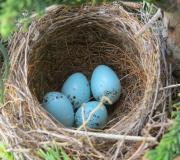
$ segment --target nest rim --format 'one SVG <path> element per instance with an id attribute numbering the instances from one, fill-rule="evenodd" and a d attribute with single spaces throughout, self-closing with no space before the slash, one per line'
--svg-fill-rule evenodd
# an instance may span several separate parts
<path id="1" fill-rule="evenodd" d="M 138 135 L 141 131 L 145 124 L 148 113 L 152 111 L 151 104 L 154 99 L 156 83 L 159 83 L 156 78 L 158 74 L 159 62 L 159 51 L 156 45 L 156 43 L 153 37 L 149 31 L 145 32 L 142 37 L 135 37 L 134 33 L 140 29 L 142 25 L 136 18 L 129 15 L 122 7 L 108 6 L 110 5 L 96 8 L 86 7 L 80 11 L 76 9 L 69 11 L 65 11 L 65 7 L 59 6 L 48 12 L 48 13 L 41 21 L 32 21 L 28 33 L 23 33 L 20 28 L 19 33 L 15 33 L 13 38 L 10 43 L 10 78 L 6 87 L 6 92 L 11 91 L 6 97 L 7 103 L 10 98 L 15 102 L 14 106 L 20 105 L 19 114 L 20 120 L 11 117 L 7 121 L 10 126 L 11 122 L 16 123 L 22 122 L 29 116 L 31 121 L 27 126 L 28 134 L 30 133 L 36 138 L 42 134 L 49 135 L 63 140 L 71 144 L 71 145 L 77 143 L 79 146 L 77 150 L 82 147 L 82 143 L 75 138 L 76 136 L 66 129 L 61 128 L 61 126 L 48 116 L 46 112 L 42 109 L 41 105 L 37 100 L 29 86 L 28 77 L 33 77 L 29 70 L 38 64 L 29 66 L 27 59 L 35 60 L 31 56 L 40 50 L 36 50 L 41 42 L 49 40 L 55 32 L 55 28 L 61 28 L 56 26 L 62 23 L 61 29 L 64 28 L 68 34 L 68 32 L 66 24 L 74 25 L 68 20 L 79 16 L 79 20 L 82 20 L 80 25 L 78 20 L 76 22 L 79 26 L 83 28 L 82 19 L 84 15 L 84 25 L 86 26 L 87 21 L 90 20 L 95 21 L 94 16 L 97 22 L 102 23 L 103 19 L 107 26 L 101 26 L 106 30 L 108 26 L 110 29 L 110 33 L 114 33 L 118 36 L 123 33 L 119 30 L 118 25 L 122 27 L 121 29 L 128 32 L 127 36 L 137 49 L 140 55 L 137 59 L 138 63 L 141 62 L 139 71 L 134 72 L 144 77 L 144 86 L 143 99 L 140 103 L 136 103 L 137 107 L 133 109 L 123 118 L 107 129 L 102 131 L 106 133 L 121 133 L 133 135 Z M 109 49 L 113 44 L 96 43 L 97 47 L 105 46 Z M 3 116 L 7 116 L 11 113 L 8 109 L 8 105 L 7 104 L 3 112 Z M 102 154 L 95 150 L 91 149 L 96 156 L 102 158 Z M 38 118 L 42 123 L 49 122 L 45 130 L 45 124 L 41 125 L 37 124 Z M 153 73 L 150 75 L 146 75 L 145 79 L 144 76 L 141 72 L 143 67 L 145 73 Z M 27 110 L 28 107 L 28 113 L 27 117 L 24 117 L 22 112 Z M 64 19 L 58 16 L 64 12 Z M 10 138 L 11 144 L 15 141 L 13 137 Z M 114 16 L 110 22 L 105 18 L 108 18 Z M 153 60 L 153 64 L 150 65 L 149 59 Z M 128 129 L 123 130 L 124 126 L 129 126 Z M 16 107 L 13 110 L 13 115 L 18 112 L 15 111 Z M 121 50 L 115 44 L 114 48 Z M 57 128 L 53 131 L 51 131 L 52 127 Z M 136 113 L 136 117 L 132 118 L 134 113 Z M 43 126 L 44 130 L 38 130 Z M 58 132 L 62 136 L 56 136 Z M 37 54 L 33 57 L 37 59 Z M 36 106 L 36 109 L 32 107 L 29 106 Z M 67 72 L 66 77 L 70 74 Z M 132 28 L 132 24 L 136 26 Z M 5 130 L 3 126 L 1 130 Z M 70 150 L 74 150 L 73 146 Z M 147 55 L 147 50 L 150 52 Z M 93 45 L 92 51 L 95 47 Z M 19 46 L 16 44 L 22 44 Z M 149 67 L 153 67 L 150 70 Z M 27 87 L 23 87 L 24 84 Z M 46 30 L 49 32 L 44 32 Z M 44 118 L 39 118 L 41 116 Z M 115 63 L 117 63 L 114 59 Z M 34 75 L 36 75 L 35 71 Z"/>

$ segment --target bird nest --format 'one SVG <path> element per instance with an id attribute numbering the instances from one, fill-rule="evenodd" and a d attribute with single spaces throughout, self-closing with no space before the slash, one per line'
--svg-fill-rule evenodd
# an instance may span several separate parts
<path id="1" fill-rule="evenodd" d="M 15 156 L 20 159 L 22 156 L 26 159 L 38 159 L 37 148 L 43 148 L 45 144 L 50 145 L 61 145 L 70 156 L 75 155 L 83 159 L 104 159 L 119 158 L 127 153 L 136 144 L 132 141 L 156 141 L 151 137 L 135 137 L 138 136 L 144 136 L 142 130 L 150 118 L 154 115 L 154 111 L 163 101 L 163 94 L 157 93 L 157 86 L 161 85 L 160 76 L 160 55 L 155 38 L 150 31 L 146 31 L 138 37 L 137 32 L 142 28 L 143 24 L 135 17 L 119 6 L 106 5 L 97 7 L 68 8 L 63 6 L 59 6 L 48 10 L 45 16 L 39 19 L 34 16 L 27 32 L 24 32 L 24 27 L 20 27 L 18 32 L 14 34 L 10 42 L 9 48 L 10 64 L 10 74 L 5 89 L 6 95 L 4 104 L 1 108 L 1 112 L 0 133 L 3 140 L 9 145 Z M 109 119 L 107 124 L 103 130 L 89 131 L 78 130 L 74 128 L 68 129 L 62 126 L 46 113 L 41 104 L 43 96 L 49 91 L 59 90 L 65 79 L 75 72 L 82 72 L 90 79 L 93 69 L 100 64 L 104 64 L 110 66 L 117 74 L 121 80 L 122 86 L 122 92 L 119 100 L 112 108 L 109 112 Z"/>

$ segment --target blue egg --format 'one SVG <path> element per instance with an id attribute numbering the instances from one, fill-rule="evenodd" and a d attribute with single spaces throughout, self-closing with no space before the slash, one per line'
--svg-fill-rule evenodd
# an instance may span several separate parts
<path id="1" fill-rule="evenodd" d="M 64 83 L 62 87 L 62 88 L 61 92 L 65 94 L 69 99 L 73 105 L 74 107 L 74 109 L 76 109 L 80 107 L 82 103 L 88 102 L 90 98 L 90 86 L 88 81 L 85 75 L 79 72 L 72 74 Z"/>
<path id="2" fill-rule="evenodd" d="M 95 99 L 99 101 L 101 100 L 103 96 L 106 96 L 111 102 L 112 105 L 113 104 L 119 99 L 121 90 L 121 85 L 120 80 L 115 72 L 109 67 L 105 65 L 98 65 L 93 72 L 91 79 L 91 87 L 92 93 Z M 107 101 L 104 101 L 105 104 L 111 104 Z"/>
<path id="3" fill-rule="evenodd" d="M 68 127 L 69 127 L 73 126 L 74 122 L 74 114 L 73 107 L 68 98 L 63 94 L 59 92 L 50 92 L 46 94 L 43 99 L 43 107 L 56 119 L 65 126 Z"/>
<path id="4" fill-rule="evenodd" d="M 88 128 L 95 129 L 99 129 L 104 127 L 107 122 L 108 116 L 108 114 L 105 106 L 103 105 L 102 104 L 100 108 L 98 108 L 98 109 L 91 117 L 89 121 L 87 122 L 86 127 Z M 84 118 L 85 122 L 88 118 L 91 112 L 96 108 L 97 108 L 100 103 L 96 101 L 90 101 L 92 102 L 85 103 L 78 109 L 75 115 L 75 123 L 77 127 L 80 127 L 82 125 L 83 121 Z"/>

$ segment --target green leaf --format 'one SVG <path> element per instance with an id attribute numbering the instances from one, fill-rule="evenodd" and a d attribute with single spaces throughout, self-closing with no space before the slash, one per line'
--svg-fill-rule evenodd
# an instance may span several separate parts
<path id="1" fill-rule="evenodd" d="M 2 143 L 0 143 L 0 158 L 3 160 L 15 160 L 15 159 L 12 153 L 7 151 L 7 145 L 6 145 Z"/>
<path id="2" fill-rule="evenodd" d="M 51 147 L 45 146 L 44 149 L 39 149 L 37 152 L 40 157 L 44 159 L 42 160 L 71 160 L 71 159 L 63 149 L 62 147 L 59 148 L 55 147 Z"/>
<path id="3" fill-rule="evenodd" d="M 70 160 L 70 158 L 62 148 L 60 148 L 61 153 L 63 158 L 65 159 L 63 160 Z"/>

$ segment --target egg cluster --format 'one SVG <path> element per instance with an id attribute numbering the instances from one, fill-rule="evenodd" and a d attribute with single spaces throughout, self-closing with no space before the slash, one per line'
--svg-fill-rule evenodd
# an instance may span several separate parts
<path id="1" fill-rule="evenodd" d="M 105 65 L 98 65 L 94 70 L 92 74 L 90 82 L 88 80 L 85 75 L 79 72 L 72 74 L 64 83 L 62 87 L 60 92 L 49 92 L 44 96 L 43 101 L 43 107 L 55 118 L 66 127 L 72 127 L 75 123 L 76 127 L 86 126 L 88 128 L 97 129 L 102 128 L 106 125 L 108 117 L 108 113 L 105 105 L 111 105 L 115 103 L 119 99 L 121 88 L 121 84 L 119 79 L 115 72 L 109 67 Z M 91 98 L 91 91 L 93 96 Z"/>

